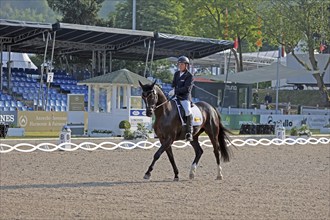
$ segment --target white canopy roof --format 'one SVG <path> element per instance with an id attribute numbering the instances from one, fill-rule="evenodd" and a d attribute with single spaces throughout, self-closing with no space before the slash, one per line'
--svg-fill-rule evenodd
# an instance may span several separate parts
<path id="1" fill-rule="evenodd" d="M 228 73 L 228 77 L 227 81 L 235 82 L 238 83 L 251 84 L 255 83 L 268 81 L 277 80 L 277 67 L 279 68 L 278 75 L 278 79 L 286 79 L 290 77 L 293 77 L 311 75 L 311 73 L 305 70 L 298 70 L 294 69 L 284 66 L 281 64 L 277 65 L 277 62 L 275 62 L 268 66 L 267 66 L 252 70 L 229 74 Z M 206 78 L 214 79 L 212 80 L 217 80 L 226 81 L 226 75 L 221 75 L 217 76 L 209 76 Z"/>
<path id="2" fill-rule="evenodd" d="M 11 67 L 14 68 L 20 68 L 27 69 L 25 68 L 32 69 L 38 69 L 38 67 L 32 62 L 27 53 L 19 53 L 11 52 L 11 58 L 12 62 Z M 7 67 L 7 63 L 9 58 L 9 53 L 7 52 L 3 52 L 3 57 L 2 59 L 3 67 Z"/>

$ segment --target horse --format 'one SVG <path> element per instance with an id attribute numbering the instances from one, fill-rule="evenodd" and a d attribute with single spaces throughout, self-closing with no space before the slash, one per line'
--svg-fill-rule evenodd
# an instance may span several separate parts
<path id="1" fill-rule="evenodd" d="M 150 179 L 152 171 L 156 162 L 164 152 L 166 152 L 174 172 L 174 181 L 179 181 L 179 172 L 175 162 L 171 145 L 172 145 L 174 141 L 182 139 L 182 125 L 176 105 L 173 100 L 168 99 L 158 85 L 155 85 L 156 81 L 150 84 L 146 84 L 144 85 L 139 81 L 142 91 L 141 95 L 146 107 L 146 116 L 151 117 L 154 113 L 155 119 L 153 126 L 155 133 L 159 139 L 161 146 L 154 155 L 152 162 L 145 174 L 144 179 Z M 193 103 L 201 110 L 203 121 L 200 126 L 194 126 L 193 131 L 193 139 L 190 143 L 195 152 L 195 157 L 191 166 L 189 176 L 190 179 L 194 179 L 198 163 L 203 153 L 203 150 L 200 145 L 198 139 L 201 133 L 205 132 L 208 136 L 213 146 L 213 151 L 216 159 L 217 167 L 217 175 L 216 179 L 219 180 L 223 179 L 222 170 L 220 163 L 220 153 L 224 162 L 228 162 L 230 159 L 230 150 L 227 145 L 226 140 L 230 141 L 228 134 L 230 131 L 222 125 L 219 112 L 212 106 L 204 101 Z"/>

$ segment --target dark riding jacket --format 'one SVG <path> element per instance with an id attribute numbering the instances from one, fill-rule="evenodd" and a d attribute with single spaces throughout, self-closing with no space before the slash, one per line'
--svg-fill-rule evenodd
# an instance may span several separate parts
<path id="1" fill-rule="evenodd" d="M 191 93 L 193 85 L 193 76 L 187 69 L 181 77 L 180 76 L 180 71 L 175 72 L 172 84 L 172 86 L 175 90 L 175 94 L 179 100 L 187 100 L 191 101 Z"/>

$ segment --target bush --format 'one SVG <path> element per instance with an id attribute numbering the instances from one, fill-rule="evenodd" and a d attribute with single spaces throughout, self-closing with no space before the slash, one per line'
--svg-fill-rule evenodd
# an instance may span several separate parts
<path id="1" fill-rule="evenodd" d="M 125 129 L 126 130 L 131 128 L 131 126 L 130 122 L 126 120 L 122 120 L 119 124 L 119 128 L 121 129 Z"/>
<path id="2" fill-rule="evenodd" d="M 125 138 L 123 139 L 129 140 L 133 140 L 134 138 L 134 133 L 132 133 L 129 129 L 125 129 L 123 137 Z"/>
<path id="3" fill-rule="evenodd" d="M 309 137 L 313 134 L 312 133 L 309 129 L 309 127 L 305 124 L 303 125 L 302 125 L 300 129 L 298 131 L 298 135 L 300 136 L 305 135 Z"/>
<path id="4" fill-rule="evenodd" d="M 291 136 L 297 136 L 298 134 L 298 129 L 296 127 L 292 127 L 294 128 L 291 128 L 290 133 Z"/>

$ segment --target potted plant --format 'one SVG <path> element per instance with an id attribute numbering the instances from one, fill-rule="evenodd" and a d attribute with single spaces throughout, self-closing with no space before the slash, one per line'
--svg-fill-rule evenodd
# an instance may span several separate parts
<path id="1" fill-rule="evenodd" d="M 305 136 L 309 137 L 313 134 L 312 133 L 309 129 L 309 127 L 305 124 L 304 124 L 299 128 L 298 133 L 298 135 L 301 136 Z"/>
<path id="2" fill-rule="evenodd" d="M 129 121 L 127 120 L 122 120 L 119 124 L 119 128 L 121 131 L 121 136 L 123 136 L 125 131 L 130 129 L 131 127 L 131 125 Z"/>
<path id="3" fill-rule="evenodd" d="M 297 136 L 298 135 L 298 131 L 297 127 L 292 127 L 294 128 L 291 128 L 290 132 L 290 136 Z"/>

